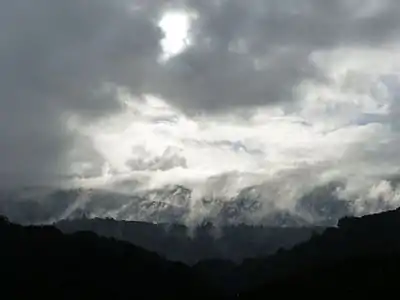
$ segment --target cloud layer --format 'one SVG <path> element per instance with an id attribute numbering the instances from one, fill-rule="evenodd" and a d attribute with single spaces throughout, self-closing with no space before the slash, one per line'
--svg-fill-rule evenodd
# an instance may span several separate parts
<path id="1" fill-rule="evenodd" d="M 380 209 L 380 201 L 395 207 L 398 201 L 397 187 L 391 179 L 399 173 L 400 55 L 400 4 L 393 0 L 344 1 L 340 0 L 253 0 L 249 1 L 229 0 L 216 1 L 206 0 L 156 1 L 123 0 L 111 1 L 14 0 L 0 2 L 0 171 L 2 185 L 60 184 L 75 176 L 73 183 L 85 187 L 121 188 L 128 193 L 182 183 L 193 190 L 193 198 L 187 218 L 211 212 L 195 202 L 203 196 L 230 200 L 247 187 L 256 186 L 264 203 L 295 210 L 298 199 L 319 186 L 336 180 L 345 183 L 337 194 L 354 205 L 354 212 L 363 213 Z M 158 22 L 167 11 L 184 12 L 190 15 L 185 47 L 167 59 L 163 59 L 163 42 L 169 34 Z"/>

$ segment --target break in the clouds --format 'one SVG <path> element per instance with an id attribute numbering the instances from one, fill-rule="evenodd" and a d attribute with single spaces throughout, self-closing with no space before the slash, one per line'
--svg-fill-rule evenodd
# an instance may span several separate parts
<path id="1" fill-rule="evenodd" d="M 168 1 L 108 0 L 37 0 L 0 0 L 0 172 L 3 185 L 23 185 L 61 183 L 74 178 L 73 183 L 86 187 L 117 188 L 130 193 L 181 184 L 193 190 L 191 202 L 186 204 L 185 221 L 216 212 L 198 201 L 204 197 L 230 200 L 252 185 L 265 207 L 259 210 L 261 215 L 273 208 L 296 209 L 296 201 L 319 186 L 336 181 L 345 183 L 336 196 L 352 203 L 354 212 L 361 213 L 378 210 L 382 201 L 396 207 L 399 200 L 397 188 L 392 179 L 399 171 L 400 55 L 400 4 L 394 0 L 253 0 L 249 1 L 229 0 L 218 1 L 204 0 Z"/>

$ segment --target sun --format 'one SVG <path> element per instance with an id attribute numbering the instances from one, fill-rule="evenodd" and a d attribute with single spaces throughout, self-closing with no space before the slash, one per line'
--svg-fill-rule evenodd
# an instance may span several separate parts
<path id="1" fill-rule="evenodd" d="M 162 15 L 158 24 L 164 33 L 164 38 L 161 42 L 161 46 L 163 51 L 162 60 L 167 60 L 172 57 L 180 53 L 188 46 L 189 42 L 189 33 L 191 22 L 191 18 L 189 14 L 181 11 L 168 11 Z"/>

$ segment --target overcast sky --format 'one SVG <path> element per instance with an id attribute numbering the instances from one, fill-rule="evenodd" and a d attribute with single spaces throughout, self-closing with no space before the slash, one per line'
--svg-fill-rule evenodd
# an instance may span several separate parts
<path id="1" fill-rule="evenodd" d="M 399 173 L 400 53 L 400 2 L 395 0 L 135 0 L 0 0 L 0 172 L 3 185 L 24 185 L 48 183 L 79 175 L 82 184 L 98 184 L 111 177 L 141 179 L 147 188 L 178 183 L 190 185 L 200 193 L 234 194 L 241 188 L 257 183 L 284 205 L 316 185 L 338 179 L 348 183 L 341 195 L 355 202 L 381 198 L 396 204 L 400 199 L 397 190 L 384 181 Z M 277 188 L 271 191 L 271 181 Z"/>

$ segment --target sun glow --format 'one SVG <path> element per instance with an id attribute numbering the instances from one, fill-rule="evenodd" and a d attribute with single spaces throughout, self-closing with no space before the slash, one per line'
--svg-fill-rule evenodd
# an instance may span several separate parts
<path id="1" fill-rule="evenodd" d="M 166 60 L 182 52 L 187 46 L 189 42 L 189 34 L 191 17 L 186 13 L 178 11 L 174 11 L 170 12 L 166 12 L 161 18 L 159 22 L 159 26 L 165 34 L 164 38 L 161 42 L 163 53 L 162 59 Z"/>

